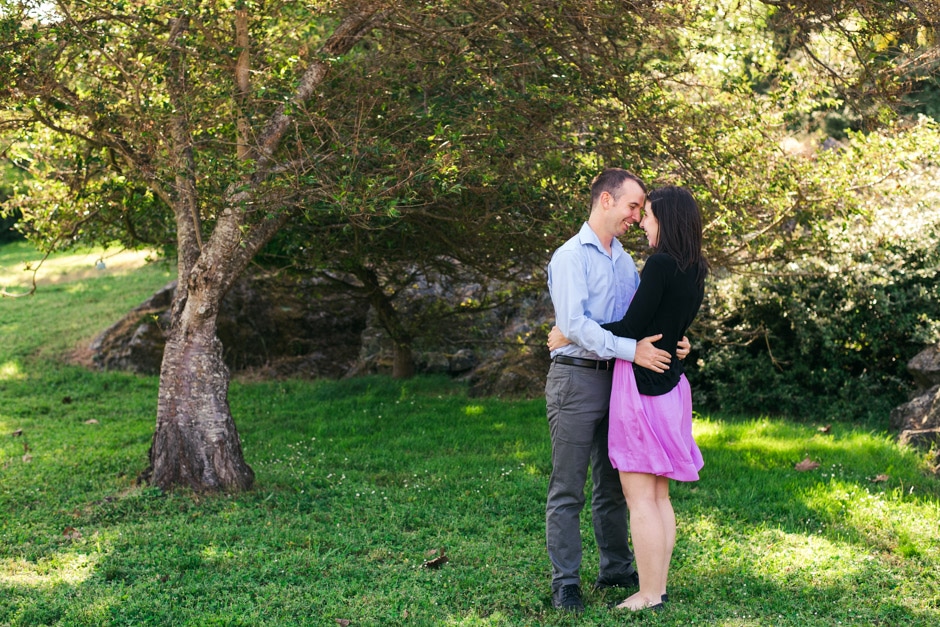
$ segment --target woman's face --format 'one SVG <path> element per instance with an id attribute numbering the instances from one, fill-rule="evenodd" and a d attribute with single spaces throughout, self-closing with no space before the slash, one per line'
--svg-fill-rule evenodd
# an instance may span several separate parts
<path id="1" fill-rule="evenodd" d="M 655 248 L 658 244 L 659 236 L 659 223 L 657 219 L 653 214 L 651 208 L 651 204 L 648 200 L 645 205 L 642 218 L 640 222 L 640 226 L 645 232 L 650 246 Z"/>

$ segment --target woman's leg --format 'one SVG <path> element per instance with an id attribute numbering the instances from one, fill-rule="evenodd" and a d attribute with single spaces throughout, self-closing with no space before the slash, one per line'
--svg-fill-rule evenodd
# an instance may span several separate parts
<path id="1" fill-rule="evenodd" d="M 676 540 L 676 519 L 669 495 L 669 478 L 656 476 L 656 501 L 663 527 L 664 537 L 664 544 L 661 586 L 660 587 L 660 595 L 666 594 L 668 573 L 672 555 Z"/>
<path id="2" fill-rule="evenodd" d="M 640 586 L 639 591 L 616 606 L 621 609 L 639 610 L 660 603 L 665 583 L 664 564 L 668 564 L 668 558 L 664 555 L 667 540 L 660 507 L 657 497 L 659 477 L 650 474 L 620 472 L 620 480 L 629 510 L 630 527 Z"/>

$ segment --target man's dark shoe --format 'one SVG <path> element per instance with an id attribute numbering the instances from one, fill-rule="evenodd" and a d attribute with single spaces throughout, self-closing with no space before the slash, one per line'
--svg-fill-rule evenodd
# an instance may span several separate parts
<path id="1" fill-rule="evenodd" d="M 576 583 L 562 586 L 553 593 L 552 603 L 554 608 L 566 611 L 580 613 L 584 611 L 584 605 L 582 601 L 580 588 Z"/>
<path id="2" fill-rule="evenodd" d="M 634 572 L 617 578 L 600 578 L 593 584 L 593 591 L 598 592 L 613 588 L 627 589 L 639 587 L 638 573 Z"/>

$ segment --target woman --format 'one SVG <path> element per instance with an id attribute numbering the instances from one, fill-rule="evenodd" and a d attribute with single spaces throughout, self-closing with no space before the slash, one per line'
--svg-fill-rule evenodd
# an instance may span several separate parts
<path id="1" fill-rule="evenodd" d="M 702 254 L 702 223 L 700 211 L 692 195 L 684 188 L 670 186 L 653 191 L 649 195 L 640 225 L 654 251 L 644 266 L 639 287 L 623 320 L 601 325 L 621 337 L 642 337 L 663 334 L 655 345 L 672 353 L 669 370 L 658 373 L 621 360 L 616 362 L 610 406 L 609 454 L 612 464 L 619 471 L 622 489 L 630 512 L 630 525 L 640 584 L 639 590 L 616 607 L 633 610 L 661 607 L 666 598 L 667 577 L 676 535 L 675 515 L 669 498 L 669 480 L 695 481 L 703 464 L 702 456 L 692 436 L 691 391 L 675 349 L 701 307 L 708 265 Z M 553 350 L 570 342 L 554 327 L 549 337 L 549 348 Z"/>

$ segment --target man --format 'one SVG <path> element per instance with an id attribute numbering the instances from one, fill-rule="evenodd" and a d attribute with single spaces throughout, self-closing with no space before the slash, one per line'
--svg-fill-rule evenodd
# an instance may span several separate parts
<path id="1" fill-rule="evenodd" d="M 618 475 L 608 459 L 608 414 L 614 359 L 621 358 L 661 373 L 670 365 L 670 353 L 652 345 L 661 335 L 638 340 L 616 337 L 598 325 L 622 318 L 640 281 L 634 262 L 617 239 L 633 224 L 638 224 L 646 201 L 646 187 L 636 175 L 619 168 L 607 169 L 597 176 L 591 186 L 591 214 L 579 233 L 556 250 L 548 266 L 548 284 L 556 315 L 556 325 L 572 343 L 552 352 L 553 359 L 546 382 L 547 413 L 552 445 L 552 469 L 546 505 L 546 543 L 552 566 L 552 599 L 554 608 L 579 612 L 584 610 L 580 587 L 581 544 L 580 515 L 585 503 L 584 489 L 589 463 L 593 477 L 592 518 L 599 554 L 599 572 L 594 589 L 637 586 L 637 577 L 628 541 L 627 510 Z"/>

